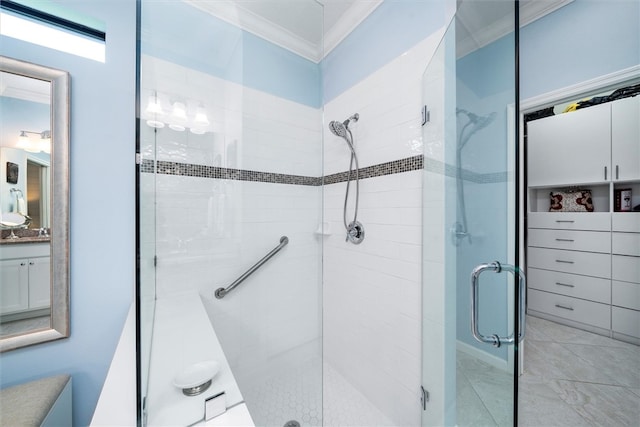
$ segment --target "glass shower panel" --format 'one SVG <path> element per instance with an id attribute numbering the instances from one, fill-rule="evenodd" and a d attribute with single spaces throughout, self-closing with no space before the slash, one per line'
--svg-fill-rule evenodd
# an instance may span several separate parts
<path id="1" fill-rule="evenodd" d="M 256 426 L 281 425 L 293 420 L 305 425 L 322 425 L 321 241 L 314 233 L 321 221 L 321 131 L 320 65 L 270 40 L 280 33 L 282 12 L 304 6 L 321 31 L 322 7 L 314 1 L 210 2 L 141 1 L 140 141 L 140 219 L 141 241 L 150 241 L 143 251 L 151 266 L 149 274 L 141 275 L 140 290 L 149 289 L 149 300 L 156 303 L 147 308 L 141 301 L 141 318 L 153 319 L 140 325 L 149 353 L 148 359 L 141 357 L 141 398 L 148 424 L 190 425 L 204 418 L 204 400 L 224 391 L 225 407 L 231 411 L 245 403 Z M 227 287 L 280 243 L 284 235 L 290 242 L 222 299 L 213 295 L 217 288 Z M 194 371 L 202 373 L 202 384 L 185 384 L 181 374 Z M 244 28 L 247 16 L 260 14 L 260 28 Z M 266 22 L 268 31 L 260 33 Z"/>
<path id="2" fill-rule="evenodd" d="M 422 425 L 513 425 L 516 421 L 515 389 L 517 344 L 508 342 L 518 326 L 516 320 L 519 282 L 516 252 L 516 195 L 514 182 L 516 159 L 516 45 L 515 28 L 517 3 L 501 1 L 462 1 L 434 57 L 423 76 L 423 97 L 430 113 L 423 129 L 425 146 L 423 334 L 423 380 L 425 407 Z M 475 294 L 472 285 L 472 272 L 475 279 Z"/>

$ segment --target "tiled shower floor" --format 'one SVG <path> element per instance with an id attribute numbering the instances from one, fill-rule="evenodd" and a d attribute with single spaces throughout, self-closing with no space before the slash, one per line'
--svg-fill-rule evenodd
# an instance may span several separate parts
<path id="1" fill-rule="evenodd" d="M 327 363 L 322 364 L 319 358 L 297 367 L 261 380 L 256 384 L 243 390 L 243 395 L 256 425 L 262 427 L 283 426 L 288 420 L 296 420 L 303 426 L 328 426 L 332 427 L 351 426 L 393 426 L 392 422 L 383 414 L 364 396 Z M 322 396 L 324 384 L 324 402 Z"/>

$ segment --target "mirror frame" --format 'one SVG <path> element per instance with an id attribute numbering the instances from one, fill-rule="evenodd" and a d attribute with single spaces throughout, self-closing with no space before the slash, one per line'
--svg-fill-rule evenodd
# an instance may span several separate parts
<path id="1" fill-rule="evenodd" d="M 0 339 L 0 352 L 6 351 L 69 337 L 70 333 L 69 263 L 69 148 L 70 126 L 70 78 L 67 72 L 11 58 L 0 56 L 0 71 L 50 82 L 51 86 L 51 137 L 52 141 L 51 158 L 51 198 L 50 202 L 51 228 L 50 236 L 51 272 L 51 320 L 49 329 L 39 329 Z"/>

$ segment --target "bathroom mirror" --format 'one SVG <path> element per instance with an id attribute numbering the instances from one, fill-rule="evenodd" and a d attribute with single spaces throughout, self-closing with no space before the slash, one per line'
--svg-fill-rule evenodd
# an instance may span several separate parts
<path id="1" fill-rule="evenodd" d="M 67 337 L 69 333 L 69 103 L 70 84 L 68 72 L 0 56 L 0 352 Z"/>

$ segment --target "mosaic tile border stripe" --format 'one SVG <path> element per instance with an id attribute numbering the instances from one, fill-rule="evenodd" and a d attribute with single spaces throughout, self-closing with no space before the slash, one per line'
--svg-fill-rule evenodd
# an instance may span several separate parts
<path id="1" fill-rule="evenodd" d="M 482 184 L 506 182 L 513 178 L 513 172 L 499 172 L 482 174 L 463 169 L 462 170 L 462 180 Z M 429 158 L 424 158 L 424 170 L 454 178 L 457 176 L 457 169 L 455 166 L 441 162 L 441 161 Z"/>
<path id="2" fill-rule="evenodd" d="M 145 173 L 153 173 L 154 169 L 158 174 L 195 177 L 247 181 L 297 185 L 317 186 L 342 182 L 346 182 L 349 172 L 343 172 L 323 177 L 315 177 L 283 174 L 245 170 L 166 161 L 156 161 L 145 159 L 140 166 L 140 172 Z M 360 179 L 364 179 L 422 169 L 423 165 L 423 156 L 421 155 L 362 168 L 359 173 Z"/>
<path id="3" fill-rule="evenodd" d="M 358 178 L 363 179 L 388 175 L 423 169 L 423 156 L 421 155 L 416 156 L 366 167 L 360 169 Z M 334 174 L 328 175 L 324 177 L 324 184 L 332 184 L 342 182 L 346 182 L 348 177 L 348 172 L 341 172 Z"/>
<path id="4" fill-rule="evenodd" d="M 232 180 L 262 182 L 284 184 L 318 186 L 322 184 L 322 179 L 319 177 L 314 177 L 273 173 L 219 167 L 164 161 L 157 161 L 157 173 L 159 174 L 222 179 Z"/>
<path id="5" fill-rule="evenodd" d="M 145 158 L 140 165 L 140 173 L 155 173 L 169 175 L 233 180 L 311 186 L 328 185 L 347 181 L 348 172 L 342 172 L 320 177 L 315 177 L 254 171 L 166 161 L 155 161 Z M 428 171 L 451 177 L 456 177 L 456 167 L 430 158 L 424 158 L 421 154 L 407 158 L 388 162 L 362 168 L 359 173 L 360 179 L 364 179 L 424 169 Z M 512 172 L 503 172 L 483 174 L 462 170 L 462 176 L 464 180 L 477 183 L 494 183 L 505 182 L 512 176 Z"/>

